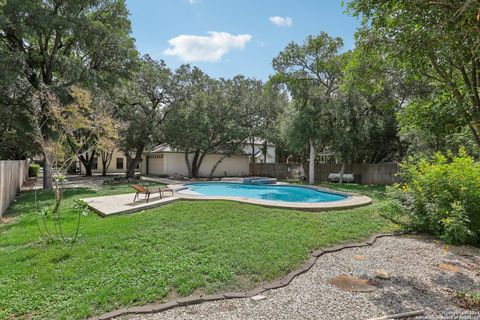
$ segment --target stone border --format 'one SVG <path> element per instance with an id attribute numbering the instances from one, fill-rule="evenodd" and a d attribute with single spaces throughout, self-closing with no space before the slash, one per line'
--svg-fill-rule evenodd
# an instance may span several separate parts
<path id="1" fill-rule="evenodd" d="M 282 278 L 274 281 L 268 284 L 258 286 L 250 291 L 246 291 L 228 292 L 220 294 L 204 295 L 195 295 L 176 299 L 176 300 L 163 303 L 151 304 L 120 309 L 109 312 L 99 316 L 87 318 L 90 320 L 105 320 L 130 314 L 142 314 L 162 312 L 173 308 L 196 304 L 211 301 L 244 298 L 251 298 L 268 290 L 278 289 L 289 285 L 294 278 L 310 270 L 316 262 L 318 258 L 328 253 L 334 253 L 346 249 L 364 247 L 373 245 L 379 238 L 402 235 L 406 233 L 392 233 L 388 234 L 378 234 L 371 237 L 364 242 L 344 244 L 335 246 L 328 248 L 316 250 L 310 253 L 310 258 L 306 260 L 300 268 L 292 271 Z"/>

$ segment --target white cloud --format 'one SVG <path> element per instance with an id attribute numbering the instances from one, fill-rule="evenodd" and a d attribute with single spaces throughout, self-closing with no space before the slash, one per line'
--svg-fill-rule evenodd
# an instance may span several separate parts
<path id="1" fill-rule="evenodd" d="M 186 35 L 180 35 L 167 41 L 171 47 L 163 51 L 164 54 L 178 57 L 182 60 L 188 62 L 200 61 L 209 62 L 217 62 L 227 53 L 232 49 L 243 49 L 247 43 L 251 40 L 252 36 L 248 34 L 233 35 L 226 32 L 208 32 L 208 36 Z"/>
<path id="2" fill-rule="evenodd" d="M 283 27 L 291 27 L 293 24 L 293 19 L 290 17 L 283 17 L 277 16 L 273 16 L 269 18 L 269 21 L 275 25 Z"/>
<path id="3" fill-rule="evenodd" d="M 194 4 L 198 1 L 196 0 L 187 0 L 188 3 L 193 5 Z"/>

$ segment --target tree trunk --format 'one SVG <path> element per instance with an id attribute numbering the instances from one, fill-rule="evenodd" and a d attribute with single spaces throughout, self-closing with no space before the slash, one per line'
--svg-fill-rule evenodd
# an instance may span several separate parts
<path id="1" fill-rule="evenodd" d="M 127 153 L 127 164 L 126 179 L 134 179 L 135 177 L 135 169 L 139 162 L 140 162 L 141 158 L 144 148 L 143 144 L 142 146 L 137 146 L 136 153 L 134 158 L 131 158 Z"/>
<path id="2" fill-rule="evenodd" d="M 264 143 L 264 148 L 263 153 L 264 159 L 264 163 L 267 163 L 267 152 L 268 150 L 267 141 L 265 138 Z"/>
<path id="3" fill-rule="evenodd" d="M 204 158 L 206 155 L 206 153 L 200 153 L 200 157 L 197 160 L 197 164 L 196 162 L 194 176 L 196 178 L 200 177 L 199 176 L 199 171 Z"/>
<path id="4" fill-rule="evenodd" d="M 251 171 L 254 176 L 255 174 L 255 140 L 253 139 L 250 140 L 251 152 L 251 157 L 252 169 Z"/>
<path id="5" fill-rule="evenodd" d="M 192 167 L 191 171 L 190 178 L 197 178 L 198 170 L 197 168 L 198 164 L 199 154 L 200 156 L 200 150 L 196 149 L 198 150 L 195 150 L 194 156 L 192 160 Z"/>
<path id="6" fill-rule="evenodd" d="M 102 169 L 102 176 L 107 176 L 107 172 L 112 160 L 114 150 L 113 149 L 110 151 L 101 151 Z"/>
<path id="7" fill-rule="evenodd" d="M 185 160 L 187 166 L 189 178 L 192 178 L 193 174 L 192 169 L 192 165 L 189 158 L 189 153 L 187 150 L 184 154 Z"/>
<path id="8" fill-rule="evenodd" d="M 92 151 L 90 155 L 87 150 L 86 154 L 86 158 L 83 154 L 78 155 L 79 160 L 80 160 L 83 165 L 85 169 L 85 176 L 92 176 L 92 167 L 95 154 L 95 149 L 93 150 Z"/>
<path id="9" fill-rule="evenodd" d="M 315 147 L 314 143 L 312 139 L 310 139 L 309 142 L 310 149 L 309 158 L 309 175 L 308 182 L 311 186 L 312 185 L 315 183 L 315 177 L 314 173 L 315 167 Z"/>
<path id="10" fill-rule="evenodd" d="M 250 144 L 251 148 L 251 159 L 252 163 L 255 163 L 256 162 L 255 153 L 255 141 L 253 140 L 252 139 Z"/>
<path id="11" fill-rule="evenodd" d="M 211 181 L 213 177 L 216 170 L 218 166 L 225 158 L 230 157 L 230 155 L 224 155 L 220 158 L 219 158 L 212 168 L 211 172 L 210 173 L 209 178 Z"/>
<path id="12" fill-rule="evenodd" d="M 92 176 L 92 170 L 90 165 L 86 166 L 85 167 L 85 176 Z"/>
<path id="13" fill-rule="evenodd" d="M 52 189 L 53 187 L 53 181 L 52 183 L 53 176 L 53 172 L 52 165 L 50 157 L 46 152 L 44 155 L 43 175 L 43 189 Z"/>
<path id="14" fill-rule="evenodd" d="M 345 170 L 345 161 L 342 161 L 341 170 L 340 169 L 339 180 L 339 184 L 342 184 L 343 183 L 343 179 Z"/>

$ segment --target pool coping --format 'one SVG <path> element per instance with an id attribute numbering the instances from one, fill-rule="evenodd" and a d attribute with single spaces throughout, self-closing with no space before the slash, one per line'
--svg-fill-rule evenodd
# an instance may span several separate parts
<path id="1" fill-rule="evenodd" d="M 327 193 L 345 196 L 347 197 L 341 200 L 324 202 L 291 202 L 281 201 L 263 200 L 244 197 L 224 196 L 208 196 L 184 194 L 177 192 L 186 189 L 189 184 L 200 183 L 198 182 L 187 182 L 180 185 L 169 185 L 168 187 L 172 189 L 175 197 L 184 200 L 224 200 L 252 204 L 272 208 L 278 208 L 299 210 L 308 211 L 321 211 L 344 210 L 368 205 L 372 203 L 372 199 L 366 196 L 354 193 L 338 191 L 322 187 L 307 185 L 302 185 L 283 183 L 277 183 L 275 186 L 291 187 L 292 186 L 310 189 Z M 203 183 L 227 183 L 220 181 L 213 181 L 211 182 L 200 182 Z M 233 184 L 243 184 L 240 182 L 227 182 Z"/>
<path id="2" fill-rule="evenodd" d="M 345 199 L 335 201 L 308 203 L 265 200 L 242 197 L 226 196 L 207 196 L 187 194 L 183 194 L 178 192 L 187 188 L 186 186 L 192 182 L 166 185 L 174 191 L 172 196 L 165 197 L 153 196 L 148 203 L 144 198 L 133 202 L 132 199 L 133 193 L 104 196 L 83 199 L 91 210 L 103 217 L 119 214 L 128 214 L 150 209 L 175 202 L 180 200 L 187 201 L 231 201 L 261 206 L 270 208 L 295 210 L 311 212 L 341 210 L 345 210 L 368 205 L 372 203 L 372 198 L 354 193 L 342 192 L 315 186 L 305 186 L 282 183 L 276 184 L 279 186 L 294 186 L 313 189 L 324 192 L 346 196 Z M 218 182 L 208 182 L 212 184 Z"/>

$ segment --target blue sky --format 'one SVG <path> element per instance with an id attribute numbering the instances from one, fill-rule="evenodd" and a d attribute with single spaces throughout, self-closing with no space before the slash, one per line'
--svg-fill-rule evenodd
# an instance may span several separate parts
<path id="1" fill-rule="evenodd" d="M 359 25 L 358 20 L 345 14 L 340 0 L 182 0 L 126 0 L 131 14 L 133 32 L 138 50 L 143 54 L 148 54 L 157 59 L 164 59 L 168 66 L 173 69 L 186 62 L 199 67 L 211 76 L 230 78 L 238 74 L 265 80 L 273 73 L 271 61 L 291 41 L 302 42 L 307 35 L 317 35 L 321 30 L 344 39 L 345 51 L 354 47 L 354 32 Z"/>

